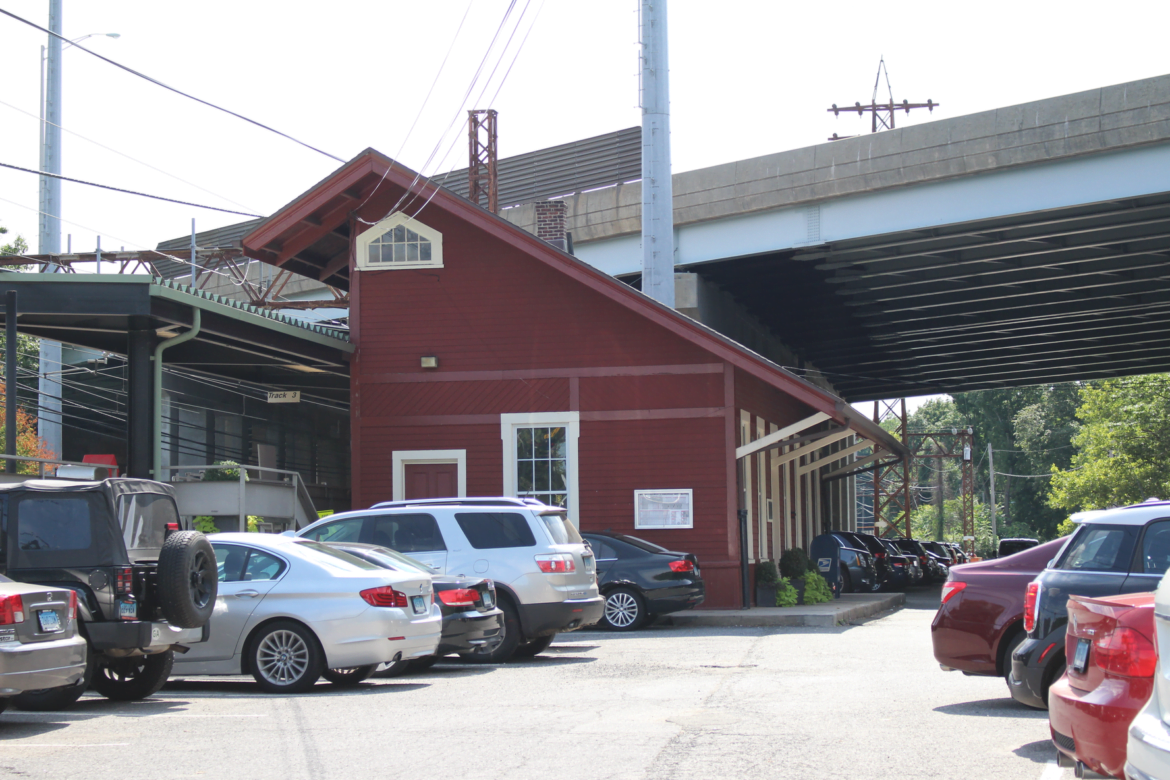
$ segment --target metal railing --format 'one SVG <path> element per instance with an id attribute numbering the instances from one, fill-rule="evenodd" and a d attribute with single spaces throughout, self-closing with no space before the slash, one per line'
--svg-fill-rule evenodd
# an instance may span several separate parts
<path id="1" fill-rule="evenodd" d="M 248 472 L 257 472 L 259 482 L 280 482 L 292 485 L 292 506 L 287 516 L 295 527 L 297 514 L 297 507 L 303 496 L 308 496 L 303 480 L 297 471 L 263 466 L 246 465 L 203 464 L 205 465 L 179 465 L 164 467 L 172 473 L 169 482 L 176 483 L 174 471 L 225 471 L 238 470 L 238 505 L 239 529 L 244 530 L 247 524 L 246 497 L 246 487 L 249 480 Z M 201 480 L 178 480 L 178 483 L 202 482 L 225 483 L 233 480 Z M 266 474 L 285 475 L 292 478 L 265 479 Z"/>
<path id="2" fill-rule="evenodd" d="M 46 467 L 51 466 L 55 468 L 59 466 L 76 466 L 88 468 L 103 468 L 109 470 L 117 470 L 107 464 L 79 462 L 55 459 L 38 458 L 27 456 L 0 454 L 0 458 L 5 462 L 10 461 L 17 461 L 17 463 L 34 463 L 38 465 L 37 478 L 45 478 Z M 33 477 L 33 475 L 21 474 L 15 474 L 18 476 Z"/>

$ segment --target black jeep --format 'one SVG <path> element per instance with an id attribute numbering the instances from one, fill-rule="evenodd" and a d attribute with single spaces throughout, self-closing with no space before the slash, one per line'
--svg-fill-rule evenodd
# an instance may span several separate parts
<path id="1" fill-rule="evenodd" d="M 34 480 L 0 486 L 0 572 L 16 581 L 64 587 L 77 592 L 79 626 L 88 643 L 87 674 L 75 686 L 22 693 L 12 703 L 28 710 L 55 710 L 72 705 L 90 685 L 107 698 L 122 700 L 142 699 L 158 691 L 170 675 L 174 651 L 185 652 L 187 644 L 206 641 L 218 588 L 215 553 L 202 533 L 184 529 L 170 485 L 140 479 L 117 478 L 94 482 Z"/>

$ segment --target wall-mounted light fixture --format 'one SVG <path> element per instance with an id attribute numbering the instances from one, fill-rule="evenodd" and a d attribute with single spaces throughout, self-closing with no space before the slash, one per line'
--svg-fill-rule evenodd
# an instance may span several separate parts
<path id="1" fill-rule="evenodd" d="M 438 360 L 437 356 L 422 356 L 420 360 L 421 367 L 425 369 L 434 369 L 438 367 Z"/>

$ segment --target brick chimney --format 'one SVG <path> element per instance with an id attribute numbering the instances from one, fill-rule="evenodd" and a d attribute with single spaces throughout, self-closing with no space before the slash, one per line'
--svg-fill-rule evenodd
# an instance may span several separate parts
<path id="1" fill-rule="evenodd" d="M 572 251 L 566 231 L 566 223 L 567 203 L 561 200 L 535 202 L 536 232 L 537 237 L 564 251 Z"/>

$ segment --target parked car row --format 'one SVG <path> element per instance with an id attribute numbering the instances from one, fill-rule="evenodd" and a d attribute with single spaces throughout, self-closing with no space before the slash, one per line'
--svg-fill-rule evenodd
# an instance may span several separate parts
<path id="1" fill-rule="evenodd" d="M 1076 767 L 1078 777 L 1106 776 L 1139 779 L 1170 777 L 1170 730 L 1162 716 L 1169 717 L 1170 689 L 1162 692 L 1158 637 L 1166 627 L 1162 614 L 1170 615 L 1170 503 L 1153 499 L 1135 506 L 1073 515 L 1078 527 L 1072 536 L 1032 547 L 1000 559 L 957 567 L 943 586 L 942 603 L 931 627 L 935 654 L 944 670 L 1004 675 L 1013 698 L 1030 707 L 1049 709 L 1051 735 L 1061 764 Z"/>
<path id="2" fill-rule="evenodd" d="M 838 593 L 865 592 L 903 589 L 909 586 L 945 580 L 952 566 L 968 562 L 967 556 L 958 545 L 944 542 L 927 542 L 911 539 L 891 539 L 860 532 L 833 531 L 814 538 L 810 546 L 810 556 Z"/>

